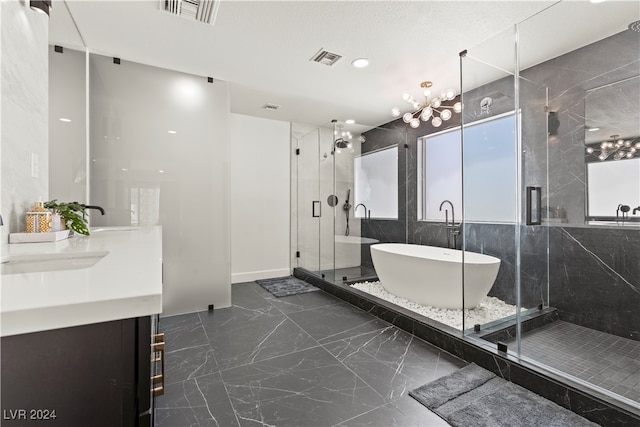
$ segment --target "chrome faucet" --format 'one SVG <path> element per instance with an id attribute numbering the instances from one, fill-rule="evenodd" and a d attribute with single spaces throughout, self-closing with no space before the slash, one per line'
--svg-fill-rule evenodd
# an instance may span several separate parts
<path id="1" fill-rule="evenodd" d="M 366 219 L 370 219 L 370 210 L 367 210 L 367 206 L 362 203 L 360 203 L 356 205 L 354 209 L 354 216 L 356 212 L 358 207 L 362 206 L 364 209 L 364 218 Z"/>
<path id="2" fill-rule="evenodd" d="M 452 225 L 455 225 L 455 220 L 454 207 L 452 203 L 448 200 L 444 200 L 441 204 L 439 208 L 440 211 L 442 211 L 443 206 L 446 202 L 447 203 L 451 206 L 452 218 Z M 445 225 L 448 226 L 448 209 L 445 208 Z"/>
<path id="3" fill-rule="evenodd" d="M 457 237 L 460 232 L 459 226 L 456 226 L 455 221 L 454 205 L 448 200 L 444 200 L 441 204 L 439 209 L 441 212 L 443 207 L 447 202 L 451 208 L 451 212 L 452 216 L 451 225 L 449 225 L 448 218 L 448 210 L 445 206 L 445 227 L 447 231 L 447 247 L 449 248 L 456 249 L 457 243 Z M 453 237 L 453 246 L 451 246 L 451 237 Z"/>
<path id="4" fill-rule="evenodd" d="M 100 211 L 101 215 L 105 215 L 105 211 L 102 207 L 94 205 L 84 205 L 84 208 L 87 209 L 94 209 Z"/>

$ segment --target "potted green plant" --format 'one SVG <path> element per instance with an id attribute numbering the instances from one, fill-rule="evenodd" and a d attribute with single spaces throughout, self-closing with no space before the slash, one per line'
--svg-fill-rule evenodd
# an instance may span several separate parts
<path id="1" fill-rule="evenodd" d="M 88 223 L 86 217 L 85 207 L 83 205 L 76 203 L 58 202 L 56 198 L 44 203 L 44 207 L 51 210 L 55 214 L 60 215 L 63 224 L 70 229 L 77 233 L 84 235 L 89 235 Z"/>

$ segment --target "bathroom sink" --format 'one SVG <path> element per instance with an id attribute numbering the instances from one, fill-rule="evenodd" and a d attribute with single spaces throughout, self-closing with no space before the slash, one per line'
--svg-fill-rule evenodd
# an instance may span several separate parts
<path id="1" fill-rule="evenodd" d="M 93 233 L 105 232 L 112 231 L 135 231 L 139 230 L 140 226 L 106 226 L 102 227 L 90 228 L 90 232 Z"/>
<path id="2" fill-rule="evenodd" d="M 20 274 L 67 270 L 82 269 L 92 267 L 109 253 L 108 251 L 98 251 L 94 252 L 65 253 L 45 254 L 21 255 L 15 255 L 1 260 L 0 271 L 1 275 Z"/>

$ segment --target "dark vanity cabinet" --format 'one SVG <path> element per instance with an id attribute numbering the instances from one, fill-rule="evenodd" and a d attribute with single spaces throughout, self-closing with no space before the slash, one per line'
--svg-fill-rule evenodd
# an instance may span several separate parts
<path id="1" fill-rule="evenodd" d="M 154 323 L 150 316 L 127 319 L 5 337 L 1 339 L 0 355 L 1 359 L 1 423 L 3 427 L 23 426 L 151 426 L 153 410 L 153 387 L 159 394 L 162 389 L 162 375 L 152 378 L 152 348 L 157 357 L 163 356 L 164 344 L 160 338 L 152 336 Z"/>

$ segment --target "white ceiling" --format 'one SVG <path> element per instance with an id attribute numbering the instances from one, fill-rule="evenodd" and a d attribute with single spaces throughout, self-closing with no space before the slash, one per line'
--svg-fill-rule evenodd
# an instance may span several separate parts
<path id="1" fill-rule="evenodd" d="M 321 126 L 333 119 L 344 120 L 350 118 L 363 125 L 378 125 L 391 120 L 390 108 L 401 105 L 400 95 L 407 91 L 418 99 L 420 81 L 433 80 L 436 94 L 449 87 L 459 88 L 459 52 L 469 48 L 552 5 L 552 1 L 221 1 L 214 26 L 170 15 L 160 10 L 160 1 L 121 1 L 55 0 L 50 22 L 50 43 L 73 48 L 87 46 L 91 51 L 128 60 L 223 80 L 230 83 L 231 112 Z M 587 1 L 570 1 L 562 4 L 532 19 L 531 27 L 542 33 L 531 38 L 530 55 L 520 61 L 533 64 L 625 29 L 637 14 L 638 1 L 591 4 Z M 332 67 L 308 61 L 321 47 L 344 56 Z M 369 58 L 371 65 L 364 69 L 356 69 L 349 63 L 360 56 Z M 264 103 L 278 104 L 282 107 L 276 112 L 262 110 Z M 541 28 L 535 20 L 550 17 L 548 27 Z M 75 31 L 74 20 L 81 35 Z"/>

